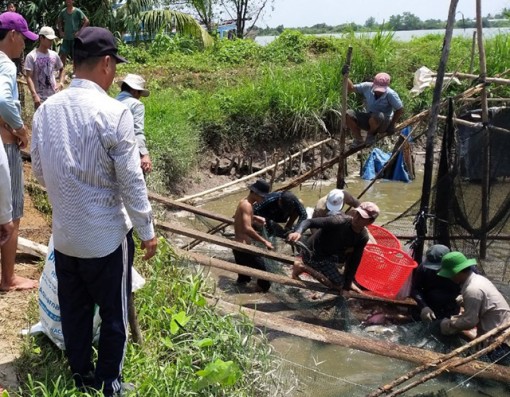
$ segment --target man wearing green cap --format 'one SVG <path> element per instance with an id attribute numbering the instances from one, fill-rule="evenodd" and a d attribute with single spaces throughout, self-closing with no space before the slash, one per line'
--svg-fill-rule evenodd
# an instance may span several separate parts
<path id="1" fill-rule="evenodd" d="M 453 251 L 443 256 L 440 269 L 437 275 L 451 279 L 456 283 L 461 285 L 461 292 L 463 299 L 464 310 L 460 315 L 452 316 L 451 318 L 442 320 L 440 325 L 442 334 L 450 335 L 477 327 L 478 337 L 501 325 L 510 323 L 510 307 L 503 296 L 493 284 L 486 278 L 474 272 L 472 266 L 476 265 L 476 259 L 467 259 L 462 253 Z M 497 354 L 503 352 L 510 352 L 510 348 L 507 344 L 503 344 L 500 348 L 493 352 Z M 492 359 L 491 355 L 488 356 Z"/>

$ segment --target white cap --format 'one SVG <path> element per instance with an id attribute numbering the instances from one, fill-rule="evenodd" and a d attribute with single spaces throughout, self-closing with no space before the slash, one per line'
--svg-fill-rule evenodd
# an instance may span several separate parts
<path id="1" fill-rule="evenodd" d="M 124 82 L 126 84 L 131 88 L 135 90 L 140 91 L 141 91 L 141 96 L 148 97 L 150 93 L 150 91 L 146 89 L 145 88 L 145 83 L 146 83 L 143 77 L 135 74 L 128 74 L 125 78 L 117 82 L 120 88 Z"/>
<path id="2" fill-rule="evenodd" d="M 38 34 L 40 35 L 38 36 L 43 36 L 50 40 L 53 40 L 57 38 L 56 34 L 55 36 L 55 32 L 51 27 L 47 26 L 45 26 L 41 28 Z"/>
<path id="3" fill-rule="evenodd" d="M 341 209 L 343 206 L 344 198 L 344 194 L 343 190 L 339 189 L 332 189 L 334 190 L 330 191 L 327 197 L 326 204 L 327 209 L 333 214 L 339 213 Z"/>

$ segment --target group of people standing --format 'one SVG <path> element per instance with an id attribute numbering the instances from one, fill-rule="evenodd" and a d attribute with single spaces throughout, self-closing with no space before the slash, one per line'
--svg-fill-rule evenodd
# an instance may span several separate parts
<path id="1" fill-rule="evenodd" d="M 51 49 L 56 36 L 51 27 L 42 27 L 38 34 L 31 32 L 25 19 L 17 12 L 9 11 L 0 14 L 0 135 L 3 143 L 0 147 L 0 236 L 2 270 L 0 289 L 6 291 L 35 288 L 38 282 L 15 275 L 14 271 L 19 223 L 23 213 L 23 171 L 20 150 L 27 147 L 29 138 L 21 113 L 16 77 L 17 73 L 13 59 L 19 58 L 25 47 L 25 39 L 40 43 L 27 57 L 25 65 L 28 86 L 32 94 L 36 110 L 32 124 L 31 154 L 33 175 L 47 190 L 52 209 L 52 228 L 61 319 L 67 356 L 76 385 L 81 389 L 101 390 L 106 397 L 120 395 L 129 386 L 122 382 L 121 374 L 127 342 L 127 310 L 131 289 L 131 269 L 134 257 L 133 229 L 138 234 L 147 260 L 156 254 L 157 242 L 144 174 L 152 171 L 152 164 L 145 144 L 144 127 L 144 107 L 138 98 L 150 95 L 141 76 L 129 75 L 119 81 L 121 92 L 116 100 L 106 94 L 115 79 L 117 64 L 127 61 L 119 55 L 114 35 L 107 29 L 87 26 L 89 21 L 72 6 L 72 0 L 67 0 L 58 25 L 64 40 L 64 59 L 60 59 Z M 95 305 L 99 306 L 102 321 L 97 362 L 93 362 L 92 325 Z M 74 76 L 69 87 L 64 89 L 63 70 L 68 53 L 73 55 Z M 70 8 L 72 21 L 68 23 L 66 14 Z"/>

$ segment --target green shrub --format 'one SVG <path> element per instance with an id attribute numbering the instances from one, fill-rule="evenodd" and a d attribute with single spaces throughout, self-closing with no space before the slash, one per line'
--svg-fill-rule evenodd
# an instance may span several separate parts
<path id="1" fill-rule="evenodd" d="M 303 63 L 306 58 L 306 40 L 304 35 L 298 31 L 292 30 L 285 30 L 283 33 L 265 47 L 262 56 L 264 60 L 275 63 L 283 63 L 287 62 L 298 63 Z"/>
<path id="2" fill-rule="evenodd" d="M 241 64 L 249 60 L 254 60 L 259 56 L 260 46 L 252 40 L 244 40 L 236 39 L 232 40 L 220 39 L 216 41 L 211 53 L 215 60 L 219 62 L 235 65 Z"/>

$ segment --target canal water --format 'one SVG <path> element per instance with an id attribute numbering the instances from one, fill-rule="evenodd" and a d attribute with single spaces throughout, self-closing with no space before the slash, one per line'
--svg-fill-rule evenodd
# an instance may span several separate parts
<path id="1" fill-rule="evenodd" d="M 416 367 L 416 365 L 390 358 L 292 336 L 267 329 L 266 333 L 273 347 L 282 360 L 279 376 L 288 384 L 286 393 L 277 395 L 322 397 L 365 396 L 380 386 L 389 382 Z M 416 180 L 410 183 L 397 182 L 381 180 L 377 181 L 363 197 L 361 201 L 372 201 L 378 204 L 381 210 L 381 214 L 376 223 L 380 225 L 395 218 L 418 200 L 421 194 L 423 173 L 418 171 Z M 449 375 L 425 383 L 403 395 L 409 396 L 446 390 L 448 396 L 461 397 L 475 397 L 486 396 L 501 397 L 510 395 L 510 390 L 503 385 L 487 381 L 471 380 L 459 375 Z M 283 296 L 278 286 L 273 286 L 268 294 L 262 294 L 230 290 L 229 295 L 237 303 L 254 307 L 266 305 L 273 308 L 276 315 L 287 315 L 295 318 L 295 312 L 277 306 L 276 301 Z M 405 335 L 419 339 L 424 330 L 421 324 L 406 326 L 391 325 L 381 329 L 382 333 L 370 334 L 357 324 L 353 324 L 348 331 L 365 336 L 377 337 L 393 341 Z M 292 190 L 306 206 L 313 207 L 318 199 L 334 188 L 334 181 L 317 181 Z M 218 199 L 204 204 L 202 208 L 228 216 L 232 216 L 239 200 L 247 195 L 246 188 Z M 356 197 L 371 183 L 358 177 L 348 177 L 346 189 Z M 201 245 L 196 249 L 208 254 L 232 259 L 230 251 L 216 252 L 214 247 Z M 319 303 L 315 310 L 320 311 L 324 309 Z M 426 339 L 430 342 L 431 338 L 428 332 Z M 227 283 L 233 284 L 232 277 Z M 425 341 L 420 346 L 425 347 Z"/>

